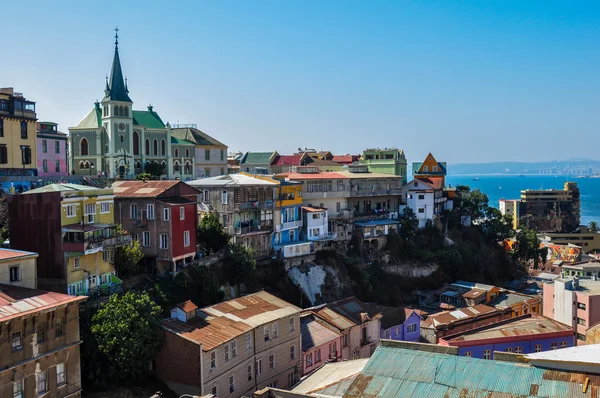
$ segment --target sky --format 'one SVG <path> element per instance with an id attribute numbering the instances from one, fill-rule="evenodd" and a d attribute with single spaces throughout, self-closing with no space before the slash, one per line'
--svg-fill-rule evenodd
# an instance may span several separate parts
<path id="1" fill-rule="evenodd" d="M 285 0 L 243 1 L 30 1 L 26 3 L 2 1 L 5 56 L 0 63 L 0 85 L 24 93 L 26 98 L 37 102 L 38 119 L 58 122 L 61 132 L 78 123 L 103 96 L 105 77 L 110 71 L 114 49 L 114 28 L 119 27 L 119 53 L 135 109 L 144 109 L 151 103 L 165 123 L 196 123 L 198 128 L 228 145 L 230 151 L 273 151 L 286 155 L 305 147 L 341 154 L 362 152 L 364 148 L 395 147 L 403 149 L 409 161 L 420 161 L 431 151 L 439 161 L 454 163 L 561 160 L 576 157 L 599 159 L 600 91 L 600 1 L 507 0 L 503 1 L 438 0 L 422 1 Z"/>

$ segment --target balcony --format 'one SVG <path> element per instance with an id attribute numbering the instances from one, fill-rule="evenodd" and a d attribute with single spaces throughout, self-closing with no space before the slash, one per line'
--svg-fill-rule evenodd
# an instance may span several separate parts
<path id="1" fill-rule="evenodd" d="M 83 253 L 84 255 L 96 253 L 102 251 L 106 247 L 118 247 L 130 243 L 132 238 L 130 234 L 115 233 L 115 226 L 109 226 L 89 225 L 81 226 L 76 225 L 63 227 L 63 250 L 67 252 L 74 252 Z M 77 230 L 82 227 L 84 231 Z"/>
<path id="2" fill-rule="evenodd" d="M 402 195 L 402 188 L 391 188 L 389 189 L 382 189 L 360 190 L 351 190 L 349 196 L 352 197 L 379 196 L 394 195 Z"/>
<path id="3" fill-rule="evenodd" d="M 290 243 L 278 246 L 275 247 L 279 250 L 279 257 L 285 258 L 289 258 L 302 256 L 307 255 L 312 253 L 312 248 L 310 242 L 298 242 L 294 243 Z"/>
<path id="4" fill-rule="evenodd" d="M 287 230 L 291 229 L 300 228 L 302 227 L 303 223 L 300 219 L 295 221 L 285 222 L 281 224 L 276 225 L 276 231 L 279 232 L 283 230 Z"/>
<path id="5" fill-rule="evenodd" d="M 273 203 L 272 199 L 267 201 L 260 202 L 258 201 L 254 201 L 242 203 L 236 203 L 235 207 L 240 210 L 255 210 L 272 209 L 273 207 Z"/>
<path id="6" fill-rule="evenodd" d="M 236 227 L 234 227 L 234 235 L 242 235 L 252 233 L 267 232 L 271 232 L 273 228 L 272 221 L 263 221 L 259 223 L 253 222 L 243 222 L 237 223 Z"/>
<path id="7" fill-rule="evenodd" d="M 329 241 L 337 239 L 337 233 L 333 232 L 328 232 L 328 233 L 320 235 L 316 237 L 310 237 L 309 239 L 313 241 Z"/>

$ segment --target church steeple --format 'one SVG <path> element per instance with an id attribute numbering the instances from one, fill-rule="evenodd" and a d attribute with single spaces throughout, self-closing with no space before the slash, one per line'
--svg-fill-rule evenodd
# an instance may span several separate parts
<path id="1" fill-rule="evenodd" d="M 116 32 L 115 37 L 115 50 L 111 73 L 108 83 L 107 89 L 105 89 L 105 98 L 116 101 L 133 102 L 128 95 L 128 90 L 123 75 L 118 50 L 118 28 L 114 28 Z"/>

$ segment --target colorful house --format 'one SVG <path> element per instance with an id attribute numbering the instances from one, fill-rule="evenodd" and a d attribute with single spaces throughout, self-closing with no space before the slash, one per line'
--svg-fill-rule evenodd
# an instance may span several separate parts
<path id="1" fill-rule="evenodd" d="M 446 162 L 438 162 L 430 152 L 423 162 L 415 162 L 412 166 L 412 170 L 413 178 L 417 179 L 422 178 L 441 177 L 443 180 L 447 174 Z"/>
<path id="2" fill-rule="evenodd" d="M 342 354 L 341 349 L 343 342 L 343 336 L 338 330 L 311 313 L 305 313 L 300 315 L 300 322 L 303 360 L 302 365 L 302 374 L 307 375 L 324 364 L 330 362 L 335 362 L 342 359 Z"/>
<path id="3" fill-rule="evenodd" d="M 65 176 L 69 174 L 67 167 L 67 143 L 68 137 L 65 133 L 58 131 L 57 124 L 52 122 L 36 122 L 37 138 L 37 152 L 38 156 L 37 161 L 38 175 L 43 176 Z"/>
<path id="4" fill-rule="evenodd" d="M 575 342 L 573 328 L 549 318 L 529 314 L 503 321 L 496 324 L 478 328 L 439 338 L 438 345 L 458 347 L 458 355 L 483 359 L 493 359 L 495 351 L 525 354 L 553 350 L 560 348 L 574 347 Z"/>
<path id="5" fill-rule="evenodd" d="M 383 149 L 378 148 L 374 149 L 365 149 L 359 162 L 362 164 L 367 165 L 370 172 L 395 175 L 402 177 L 402 185 L 407 184 L 407 161 L 403 150 L 395 148 L 387 148 Z"/>
<path id="6" fill-rule="evenodd" d="M 382 313 L 380 333 L 380 338 L 403 341 L 412 341 L 416 342 L 420 340 L 420 322 L 423 320 L 416 310 L 409 308 L 398 308 L 382 306 L 377 306 L 378 311 Z"/>
<path id="7" fill-rule="evenodd" d="M 193 178 L 207 178 L 227 174 L 227 146 L 221 142 L 197 128 L 195 124 L 190 125 L 178 125 L 172 129 L 172 137 L 179 141 L 186 143 L 193 143 L 192 151 Z M 185 153 L 181 152 L 173 154 L 174 162 L 183 162 L 182 158 Z M 185 159 L 189 158 L 186 151 Z M 188 172 L 186 177 L 192 174 Z M 174 165 L 174 172 L 177 173 Z M 182 166 L 186 164 L 180 163 Z"/>
<path id="8" fill-rule="evenodd" d="M 0 174 L 6 176 L 36 176 L 38 171 L 37 168 L 37 150 L 35 128 L 36 124 L 36 115 L 35 102 L 29 101 L 20 93 L 15 92 L 12 88 L 0 88 Z"/>
<path id="9" fill-rule="evenodd" d="M 11 233 L 11 248 L 39 253 L 38 262 L 38 287 L 53 291 L 78 295 L 109 294 L 119 289 L 120 281 L 113 266 L 114 248 L 131 242 L 131 235 L 125 233 L 118 228 L 114 221 L 114 196 L 112 188 L 101 188 L 71 184 L 52 184 L 10 197 L 9 206 L 9 226 Z"/>
<path id="10" fill-rule="evenodd" d="M 273 174 L 277 174 L 292 171 L 292 169 L 298 166 L 303 166 L 313 162 L 313 159 L 306 153 L 300 153 L 292 155 L 277 155 L 273 160 L 270 166 L 271 172 Z"/>
<path id="11" fill-rule="evenodd" d="M 250 173 L 252 174 L 269 175 L 273 174 L 271 169 L 271 165 L 279 155 L 276 151 L 272 152 L 246 152 L 242 157 L 240 161 L 240 171 Z"/>

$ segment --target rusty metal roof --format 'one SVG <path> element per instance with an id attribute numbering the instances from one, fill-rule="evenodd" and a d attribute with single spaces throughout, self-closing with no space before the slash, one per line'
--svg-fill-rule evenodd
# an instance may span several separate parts
<path id="1" fill-rule="evenodd" d="M 330 324 L 341 330 L 347 329 L 353 326 L 361 324 L 377 317 L 381 317 L 381 313 L 371 306 L 362 302 L 355 297 L 348 297 L 348 298 L 314 307 L 307 309 L 316 314 Z"/>
<path id="2" fill-rule="evenodd" d="M 112 184 L 113 191 L 116 197 L 156 197 L 181 182 L 177 180 L 150 180 L 146 181 L 117 181 Z"/>
<path id="3" fill-rule="evenodd" d="M 331 342 L 341 337 L 340 333 L 333 330 L 333 328 L 313 314 L 306 314 L 301 317 L 300 321 L 302 341 L 302 352 L 306 351 L 314 347 L 318 347 L 329 342 Z"/>
<path id="4" fill-rule="evenodd" d="M 185 312 L 190 312 L 194 311 L 199 308 L 190 300 L 188 300 L 184 302 L 177 305 L 177 307 L 184 311 Z"/>
<path id="5" fill-rule="evenodd" d="M 462 320 L 479 317 L 479 316 L 496 312 L 500 313 L 501 311 L 495 308 L 483 304 L 479 304 L 471 307 L 467 307 L 452 311 L 445 311 L 430 315 L 426 320 L 422 321 L 421 325 L 427 327 L 436 327 L 453 323 Z"/>
<path id="6" fill-rule="evenodd" d="M 436 398 L 465 397 L 505 398 L 548 397 L 598 397 L 598 384 L 599 376 L 548 370 L 521 363 L 479 359 L 448 354 L 380 345 L 376 350 L 361 373 L 356 377 L 343 396 L 345 398 L 359 397 L 364 398 L 421 397 Z M 582 388 L 587 377 L 591 380 L 585 394 Z"/>
<path id="7" fill-rule="evenodd" d="M 25 316 L 74 302 L 84 301 L 88 298 L 84 296 L 71 296 L 64 294 L 39 290 L 4 284 L 0 284 L 0 323 L 8 320 Z"/>
<path id="8" fill-rule="evenodd" d="M 33 256 L 38 256 L 38 254 L 34 252 L 23 251 L 19 250 L 11 249 L 7 249 L 1 248 L 0 251 L 0 260 L 5 260 L 24 257 Z"/>

